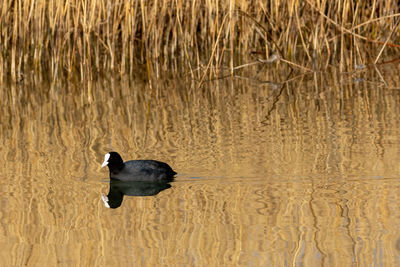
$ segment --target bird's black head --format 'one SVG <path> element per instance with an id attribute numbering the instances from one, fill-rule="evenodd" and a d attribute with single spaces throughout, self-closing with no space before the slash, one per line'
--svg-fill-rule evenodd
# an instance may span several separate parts
<path id="1" fill-rule="evenodd" d="M 110 152 L 106 154 L 104 158 L 104 162 L 103 162 L 101 167 L 103 167 L 108 166 L 111 173 L 112 172 L 117 172 L 121 170 L 123 168 L 124 164 L 122 159 L 120 155 L 116 152 Z"/>

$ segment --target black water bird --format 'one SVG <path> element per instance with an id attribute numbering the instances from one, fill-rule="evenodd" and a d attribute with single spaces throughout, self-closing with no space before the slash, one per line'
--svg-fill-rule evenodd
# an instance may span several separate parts
<path id="1" fill-rule="evenodd" d="M 177 173 L 166 163 L 154 160 L 132 160 L 124 162 L 121 157 L 117 152 L 110 152 L 105 155 L 104 161 L 101 167 L 108 166 L 110 174 L 110 179 L 113 179 L 123 181 L 131 181 L 154 182 L 168 182 L 172 181 L 174 177 Z"/>

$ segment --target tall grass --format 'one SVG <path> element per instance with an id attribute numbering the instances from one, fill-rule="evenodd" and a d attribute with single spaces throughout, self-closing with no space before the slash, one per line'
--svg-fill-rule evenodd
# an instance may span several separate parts
<path id="1" fill-rule="evenodd" d="M 161 69 L 176 70 L 180 69 L 189 70 L 192 76 L 201 79 L 208 73 L 225 69 L 233 73 L 238 66 L 248 63 L 247 58 L 268 59 L 273 55 L 292 66 L 309 70 L 333 64 L 365 64 L 378 61 L 383 56 L 380 52 L 397 51 L 400 43 L 400 34 L 398 26 L 400 7 L 395 0 L 351 1 L 347 0 L 339 1 L 313 0 L 300 1 L 264 0 L 247 1 L 243 0 L 205 0 L 201 1 L 165 0 L 136 1 L 116 0 L 101 1 L 97 0 L 3 0 L 0 6 L 0 73 L 15 77 L 27 70 L 50 73 L 53 77 L 63 73 L 81 73 L 81 76 L 110 70 L 122 73 L 133 73 L 137 64 L 145 64 L 157 75 Z"/>

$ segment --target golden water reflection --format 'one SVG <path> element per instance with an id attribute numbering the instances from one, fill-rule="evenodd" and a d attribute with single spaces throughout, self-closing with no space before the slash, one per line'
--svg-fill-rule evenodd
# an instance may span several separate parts
<path id="1" fill-rule="evenodd" d="M 399 265 L 400 144 L 398 75 L 388 72 L 385 88 L 372 73 L 368 82 L 354 83 L 339 74 L 321 75 L 300 78 L 286 84 L 274 108 L 273 103 L 279 90 L 240 79 L 215 81 L 197 89 L 196 83 L 186 79 L 166 79 L 152 85 L 137 79 L 104 79 L 100 81 L 79 83 L 64 81 L 49 83 L 30 81 L 11 85 L 0 93 L 2 104 L 0 108 L 1 118 L 0 189 L 2 194 L 0 213 L 1 266 L 12 266 L 298 266 Z M 119 151 L 124 159 L 145 158 L 167 161 L 179 174 L 171 187 L 153 196 L 142 197 L 126 196 L 118 209 L 106 209 L 100 197 L 109 191 L 107 171 L 99 168 L 104 154 L 111 150 Z M 285 80 L 285 75 L 270 74 L 266 78 L 280 82 Z"/>

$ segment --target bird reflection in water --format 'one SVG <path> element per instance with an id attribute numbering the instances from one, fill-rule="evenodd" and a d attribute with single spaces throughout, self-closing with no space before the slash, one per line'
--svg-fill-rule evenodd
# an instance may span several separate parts
<path id="1" fill-rule="evenodd" d="M 171 187 L 171 185 L 167 182 L 150 182 L 132 181 L 128 182 L 110 179 L 110 187 L 109 191 L 108 196 L 102 195 L 102 199 L 106 207 L 115 209 L 121 206 L 124 196 L 124 195 L 131 196 L 153 196 L 158 194 L 158 193 Z"/>

